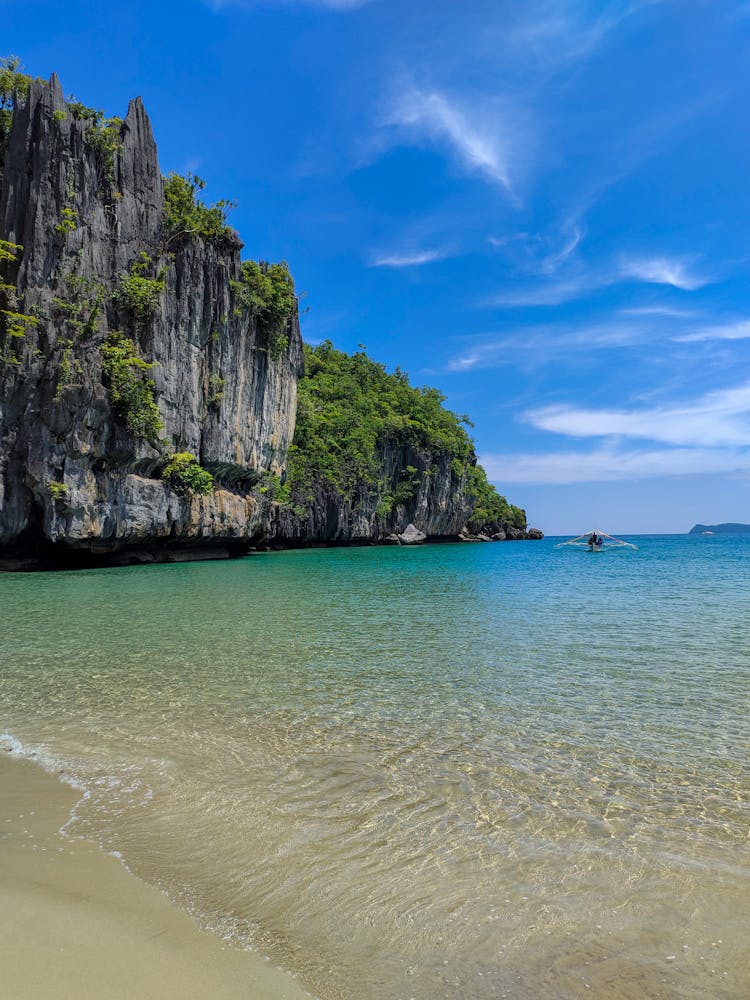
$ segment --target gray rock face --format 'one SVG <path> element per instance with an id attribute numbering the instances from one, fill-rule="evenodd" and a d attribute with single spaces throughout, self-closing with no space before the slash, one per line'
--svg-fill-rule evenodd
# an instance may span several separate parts
<path id="1" fill-rule="evenodd" d="M 473 533 L 465 528 L 458 534 L 458 540 L 462 542 L 471 542 L 473 543 L 492 540 L 490 537 L 482 533 Z"/>
<path id="2" fill-rule="evenodd" d="M 466 475 L 456 476 L 450 456 L 423 454 L 411 448 L 394 446 L 382 448 L 379 457 L 380 489 L 375 491 L 364 482 L 351 498 L 345 498 L 321 485 L 301 512 L 286 508 L 278 508 L 269 527 L 269 538 L 274 545 L 337 544 L 358 544 L 394 540 L 388 536 L 400 537 L 410 524 L 430 538 L 455 538 L 471 513 L 475 501 L 467 493 Z M 396 494 L 404 468 L 415 468 L 413 494 L 408 501 L 387 509 L 383 507 L 383 497 Z"/>
<path id="3" fill-rule="evenodd" d="M 409 545 L 420 544 L 426 541 L 428 535 L 416 528 L 414 524 L 410 523 L 402 533 L 398 536 L 401 543 Z"/>
<path id="4" fill-rule="evenodd" d="M 544 538 L 544 534 L 541 529 L 535 528 L 529 528 L 527 532 L 527 538 L 531 540 L 540 540 Z"/>
<path id="5" fill-rule="evenodd" d="M 48 83 L 33 82 L 23 106 L 15 108 L 10 135 L 0 141 L 0 330 L 0 560 L 19 565 L 77 555 L 114 562 L 235 554 L 255 545 L 284 547 L 311 544 L 417 543 L 429 538 L 458 538 L 475 507 L 465 472 L 457 472 L 450 457 L 394 445 L 381 448 L 377 489 L 363 482 L 351 497 L 342 497 L 320 483 L 301 504 L 275 504 L 265 475 L 283 476 L 294 429 L 298 382 L 304 361 L 296 308 L 281 339 L 273 343 L 241 298 L 241 242 L 230 230 L 207 238 L 170 231 L 165 222 L 165 191 L 150 123 L 140 99 L 131 101 L 126 118 L 96 125 L 92 118 L 76 118 L 55 75 Z M 103 369 L 104 353 L 116 330 L 131 344 L 153 382 L 162 430 L 148 439 L 129 426 L 113 397 L 112 379 Z M 217 487 L 209 496 L 179 495 L 159 478 L 166 461 L 174 452 L 189 452 L 216 477 Z M 135 275 L 159 283 L 154 298 L 140 311 L 123 293 L 123 280 Z M 409 469 L 413 488 L 404 499 L 404 471 Z M 508 538 L 525 536 L 519 529 L 508 529 Z"/>
<path id="6" fill-rule="evenodd" d="M 91 142 L 92 120 L 75 120 L 56 76 L 46 84 L 33 82 L 24 106 L 16 109 L 8 143 L 0 153 L 0 239 L 23 248 L 1 264 L 4 285 L 5 332 L 0 334 L 0 548 L 23 551 L 47 542 L 65 547 L 117 549 L 138 544 L 195 545 L 219 539 L 246 543 L 263 533 L 270 519 L 270 501 L 249 487 L 265 472 L 282 473 L 294 428 L 297 382 L 303 363 L 297 315 L 290 321 L 282 351 L 270 349 L 253 314 L 238 302 L 234 283 L 240 279 L 240 241 L 230 234 L 210 241 L 196 236 L 170 238 L 164 222 L 164 186 L 150 124 L 140 99 L 131 102 L 126 118 L 113 129 L 117 146 L 110 159 Z M 102 345 L 115 329 L 132 341 L 141 357 L 151 364 L 164 441 L 152 444 L 130 433 L 116 413 L 102 373 Z M 156 477 L 168 453 L 188 451 L 229 486 L 204 497 L 179 497 Z M 163 275 L 164 285 L 152 315 L 141 318 L 123 304 L 120 283 L 145 252 L 149 256 L 148 276 Z M 11 312 L 21 315 L 20 336 L 9 333 Z"/>

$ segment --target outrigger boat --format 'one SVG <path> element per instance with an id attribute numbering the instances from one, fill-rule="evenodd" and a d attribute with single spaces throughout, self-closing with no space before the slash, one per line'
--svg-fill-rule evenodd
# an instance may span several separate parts
<path id="1" fill-rule="evenodd" d="M 592 530 L 574 538 L 557 544 L 555 548 L 570 547 L 577 547 L 587 549 L 593 552 L 600 552 L 606 549 L 619 548 L 624 548 L 637 549 L 638 547 L 633 544 L 614 537 L 598 530 Z"/>

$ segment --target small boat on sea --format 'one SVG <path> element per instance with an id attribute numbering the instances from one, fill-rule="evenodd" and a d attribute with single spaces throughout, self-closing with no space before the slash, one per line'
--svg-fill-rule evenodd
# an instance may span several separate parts
<path id="1" fill-rule="evenodd" d="M 571 547 L 576 547 L 586 549 L 592 552 L 601 552 L 606 549 L 621 548 L 638 549 L 636 545 L 622 540 L 603 532 L 594 529 L 569 540 L 559 543 L 555 546 L 556 548 Z"/>

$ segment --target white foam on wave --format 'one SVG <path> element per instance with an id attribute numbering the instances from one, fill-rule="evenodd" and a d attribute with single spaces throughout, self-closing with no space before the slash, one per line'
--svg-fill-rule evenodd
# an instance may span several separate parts
<path id="1" fill-rule="evenodd" d="M 23 752 L 23 744 L 16 738 L 8 733 L 0 733 L 0 746 L 7 752 L 9 752 L 14 755 L 21 755 Z"/>
<path id="2" fill-rule="evenodd" d="M 82 818 L 80 812 L 83 806 L 89 803 L 97 793 L 120 792 L 137 800 L 139 792 L 143 803 L 149 802 L 153 797 L 153 789 L 148 783 L 144 786 L 138 777 L 127 779 L 121 776 L 111 775 L 100 775 L 87 779 L 77 772 L 71 762 L 57 755 L 43 745 L 25 744 L 10 732 L 0 732 L 0 750 L 4 750 L 13 756 L 31 761 L 39 765 L 47 772 L 80 793 L 80 797 L 73 806 L 68 818 L 58 831 L 61 835 L 69 837 L 71 827 Z"/>
<path id="3" fill-rule="evenodd" d="M 124 870 L 132 877 L 137 877 L 121 851 L 115 849 L 107 851 L 107 854 L 118 861 Z"/>
<path id="4" fill-rule="evenodd" d="M 0 734 L 0 747 L 13 756 L 32 761 L 40 766 L 47 772 L 80 793 L 80 797 L 73 806 L 68 818 L 58 831 L 62 836 L 68 836 L 68 828 L 79 818 L 77 811 L 81 804 L 91 798 L 91 793 L 85 786 L 82 779 L 71 773 L 66 763 L 42 746 L 27 745 L 12 734 L 4 732 Z"/>
<path id="5" fill-rule="evenodd" d="M 52 753 L 44 746 L 27 745 L 9 733 L 3 731 L 0 735 L 0 746 L 12 755 L 33 761 L 39 764 L 43 769 L 61 780 L 78 791 L 85 792 L 85 786 L 81 779 L 69 772 L 66 763 Z"/>

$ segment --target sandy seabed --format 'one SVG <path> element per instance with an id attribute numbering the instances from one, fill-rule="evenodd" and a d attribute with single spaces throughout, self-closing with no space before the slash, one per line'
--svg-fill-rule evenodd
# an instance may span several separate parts
<path id="1" fill-rule="evenodd" d="M 238 950 L 199 928 L 188 915 L 175 908 L 163 894 L 129 874 L 120 861 L 86 841 L 67 837 L 62 830 L 80 794 L 31 762 L 0 751 L 0 949 L 3 995 L 16 1000 L 155 1000 L 301 1000 L 310 997 L 292 977 L 272 967 L 259 955 Z"/>

